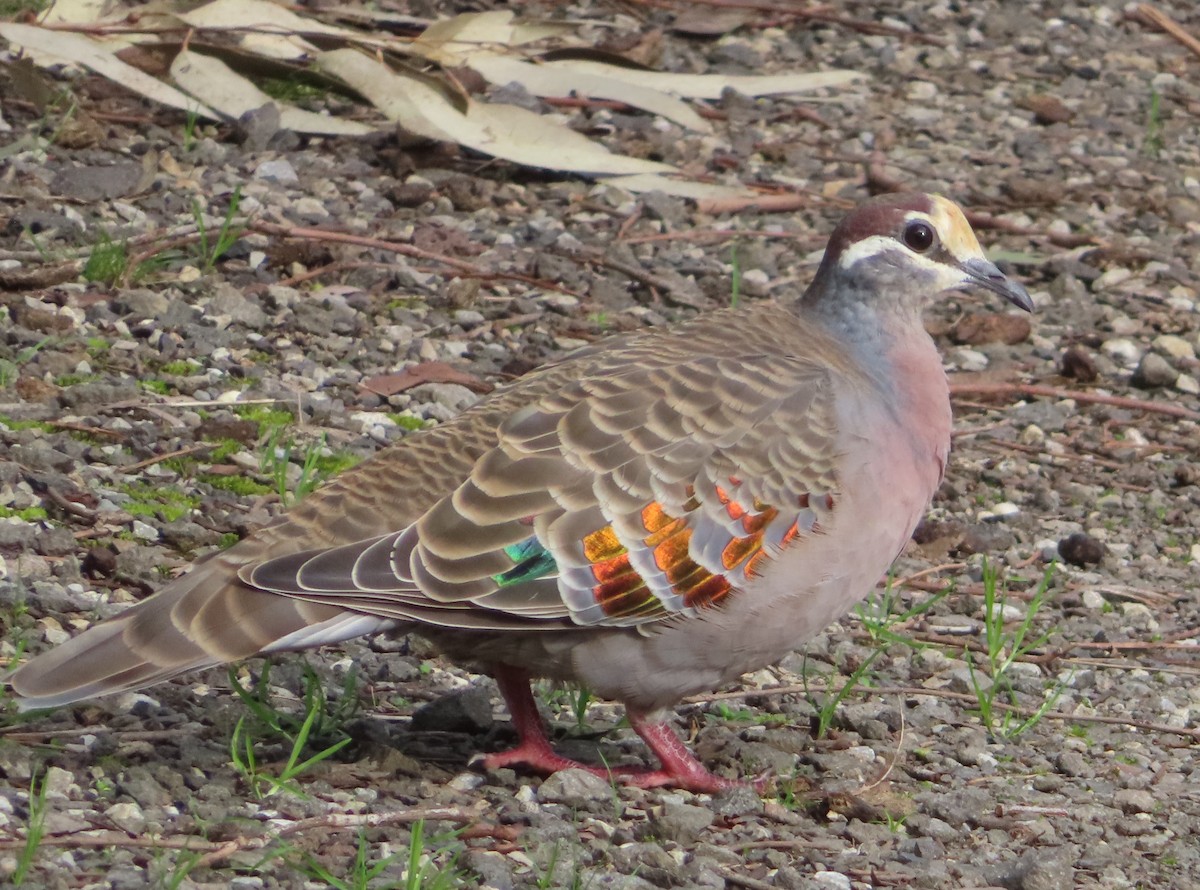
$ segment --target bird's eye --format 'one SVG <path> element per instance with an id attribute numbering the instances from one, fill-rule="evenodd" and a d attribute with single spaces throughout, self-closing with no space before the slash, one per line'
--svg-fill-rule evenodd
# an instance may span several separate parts
<path id="1" fill-rule="evenodd" d="M 925 222 L 913 221 L 906 226 L 903 233 L 903 240 L 906 246 L 919 253 L 923 253 L 929 250 L 935 242 L 936 238 L 933 228 Z"/>

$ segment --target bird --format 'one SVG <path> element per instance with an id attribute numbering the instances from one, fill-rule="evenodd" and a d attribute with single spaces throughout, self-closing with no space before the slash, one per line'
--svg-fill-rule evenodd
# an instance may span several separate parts
<path id="1" fill-rule="evenodd" d="M 645 788 L 669 786 L 710 794 L 743 782 L 710 772 L 669 725 L 670 710 L 688 695 L 710 691 L 784 658 L 867 595 L 905 546 L 945 476 L 952 421 L 947 379 L 936 345 L 924 327 L 922 310 L 949 291 L 979 288 L 1032 312 L 1028 291 L 987 259 L 961 208 L 943 196 L 904 192 L 866 199 L 836 225 L 810 287 L 788 303 L 763 299 L 591 344 L 499 388 L 448 422 L 410 435 L 331 481 L 232 548 L 213 554 L 150 597 L 27 662 L 7 678 L 22 710 L 47 708 L 158 683 L 189 672 L 258 655 L 323 647 L 361 635 L 418 633 L 449 658 L 494 676 L 518 736 L 516 747 L 484 756 L 485 768 L 518 767 L 540 775 L 576 767 Z M 530 691 L 531 678 L 579 682 L 599 697 L 618 702 L 660 765 L 611 770 L 570 760 L 553 750 Z"/>

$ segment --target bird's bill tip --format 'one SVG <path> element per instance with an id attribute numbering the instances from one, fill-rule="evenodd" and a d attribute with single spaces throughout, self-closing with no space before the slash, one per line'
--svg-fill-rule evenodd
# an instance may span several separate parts
<path id="1" fill-rule="evenodd" d="M 1032 312 L 1035 307 L 1029 293 L 1022 285 L 1006 276 L 994 263 L 983 258 L 973 258 L 962 263 L 961 267 L 968 277 L 968 283 L 979 286 L 999 295 L 1015 306 L 1027 312 Z"/>

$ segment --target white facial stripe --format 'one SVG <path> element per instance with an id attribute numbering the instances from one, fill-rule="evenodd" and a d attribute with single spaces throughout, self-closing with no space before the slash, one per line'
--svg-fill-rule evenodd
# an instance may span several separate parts
<path id="1" fill-rule="evenodd" d="M 838 260 L 839 267 L 843 269 L 849 269 L 864 259 L 878 255 L 887 251 L 899 249 L 907 253 L 911 253 L 893 238 L 889 236 L 874 235 L 854 243 L 844 250 Z M 920 259 L 914 253 L 913 258 Z"/>
<path id="2" fill-rule="evenodd" d="M 841 269 L 848 270 L 858 263 L 887 252 L 895 252 L 903 255 L 905 263 L 913 268 L 922 270 L 930 274 L 937 289 L 951 289 L 967 281 L 969 277 L 957 268 L 915 253 L 894 238 L 888 236 L 874 235 L 853 244 L 842 253 L 837 263 Z M 936 227 L 933 220 L 922 214 L 910 215 L 923 219 Z M 982 254 L 967 254 L 964 259 Z"/>

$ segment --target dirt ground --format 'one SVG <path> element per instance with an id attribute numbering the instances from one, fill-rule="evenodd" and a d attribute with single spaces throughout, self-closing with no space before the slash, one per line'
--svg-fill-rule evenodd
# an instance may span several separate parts
<path id="1" fill-rule="evenodd" d="M 0 69 L 0 147 L 54 134 L 48 148 L 0 151 L 0 623 L 0 659 L 15 663 L 155 590 L 198 555 L 233 542 L 277 513 L 312 481 L 459 410 L 493 386 L 606 334 L 667 323 L 730 302 L 736 272 L 739 300 L 795 297 L 807 282 L 835 220 L 867 194 L 902 187 L 942 192 L 965 206 L 988 252 L 1032 291 L 1039 310 L 1028 320 L 978 296 L 951 296 L 928 315 L 955 390 L 956 439 L 946 482 L 885 591 L 776 668 L 678 708 L 678 726 L 707 765 L 732 777 L 770 770 L 777 781 L 766 795 L 640 791 L 565 772 L 547 780 L 473 767 L 469 758 L 513 738 L 492 684 L 442 660 L 420 640 L 366 640 L 310 656 L 274 659 L 268 704 L 239 700 L 225 670 L 28 718 L 10 708 L 0 723 L 0 879 L 40 888 L 258 887 L 889 888 L 1192 888 L 1200 886 L 1200 471 L 1200 55 L 1114 2 L 841 3 L 823 19 L 749 8 L 735 31 L 706 39 L 674 30 L 671 10 L 640 2 L 522 5 L 524 12 L 601 22 L 608 41 L 664 70 L 753 74 L 846 67 L 869 77 L 818 97 L 712 100 L 710 136 L 603 102 L 556 110 L 615 150 L 798 199 L 785 211 L 704 212 L 690 201 L 497 162 L 449 145 L 401 145 L 392 134 L 328 140 L 277 134 L 262 147 L 238 126 L 188 126 L 183 114 L 155 108 L 96 77 L 72 73 L 55 82 L 78 102 L 69 120 L 18 97 L 12 69 Z M 539 693 L 564 751 L 598 762 L 643 764 L 648 756 L 612 705 L 546 686 Z M 315 690 L 329 698 L 303 759 L 344 738 L 350 744 L 291 779 L 279 779 Z M 237 190 L 233 247 L 214 263 L 182 233 L 198 207 L 215 235 Z M 148 266 L 118 287 L 82 263 L 112 242 Z M 1200 8 L 1180 0 L 1155 5 L 1200 37 Z M 420 17 L 484 8 L 487 4 L 408 5 Z M 232 678 L 262 677 L 257 661 Z"/>

